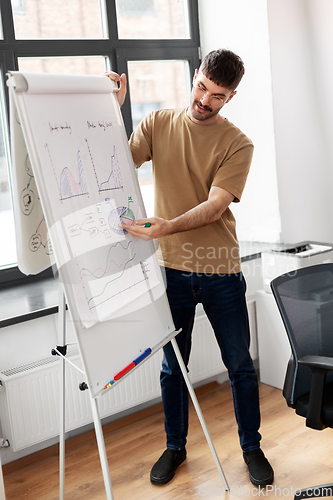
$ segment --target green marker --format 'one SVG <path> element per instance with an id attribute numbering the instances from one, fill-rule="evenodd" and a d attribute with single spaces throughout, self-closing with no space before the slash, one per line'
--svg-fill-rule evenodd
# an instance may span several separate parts
<path id="1" fill-rule="evenodd" d="M 145 227 L 150 227 L 151 225 L 150 221 L 149 223 L 148 221 L 146 224 L 145 222 Z"/>

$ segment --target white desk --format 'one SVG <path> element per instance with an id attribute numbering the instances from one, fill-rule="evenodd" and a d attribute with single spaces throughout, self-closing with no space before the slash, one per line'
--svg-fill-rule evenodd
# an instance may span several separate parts
<path id="1" fill-rule="evenodd" d="M 257 329 L 258 343 L 260 381 L 266 384 L 281 389 L 283 388 L 287 365 L 291 355 L 291 351 L 286 331 L 284 326 L 273 295 L 262 290 L 256 292 Z"/>

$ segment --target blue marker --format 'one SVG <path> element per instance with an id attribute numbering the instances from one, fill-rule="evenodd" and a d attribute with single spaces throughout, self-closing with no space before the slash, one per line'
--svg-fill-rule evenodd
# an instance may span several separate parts
<path id="1" fill-rule="evenodd" d="M 151 348 L 147 348 L 140 356 L 133 361 L 135 364 L 136 365 L 138 364 L 149 355 L 152 351 L 152 349 Z"/>

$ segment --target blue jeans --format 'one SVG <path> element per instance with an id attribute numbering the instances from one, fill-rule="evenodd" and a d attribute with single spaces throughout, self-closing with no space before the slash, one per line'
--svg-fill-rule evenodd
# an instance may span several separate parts
<path id="1" fill-rule="evenodd" d="M 232 392 L 235 413 L 241 448 L 246 452 L 259 448 L 261 436 L 259 432 L 260 422 L 259 396 L 257 375 L 249 351 L 250 338 L 248 316 L 245 295 L 246 285 L 242 273 L 221 275 L 217 274 L 206 275 L 165 268 L 167 293 L 175 327 L 183 330 L 175 337 L 186 366 L 188 365 L 191 347 L 191 340 L 196 304 L 201 303 L 212 326 L 221 351 L 222 359 L 228 371 Z M 185 447 L 188 430 L 188 391 L 171 344 L 169 342 L 164 348 L 164 356 L 160 378 L 168 448 L 177 450 Z"/>

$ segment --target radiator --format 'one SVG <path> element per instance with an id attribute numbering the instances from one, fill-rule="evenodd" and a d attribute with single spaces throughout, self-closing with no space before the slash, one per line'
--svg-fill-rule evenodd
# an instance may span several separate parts
<path id="1" fill-rule="evenodd" d="M 9 440 L 13 452 L 18 451 L 59 435 L 60 368 L 58 356 L 51 356 L 32 363 L 20 366 L 0 372 L 0 415 L 3 433 L 3 437 Z M 163 351 L 159 351 L 120 383 L 98 399 L 100 417 L 103 418 L 160 397 L 159 374 Z M 196 320 L 193 335 L 193 347 L 189 367 L 192 384 L 220 374 L 224 369 L 217 344 L 210 325 L 205 316 L 199 315 Z M 84 381 L 84 376 L 72 364 L 66 363 L 66 401 L 65 406 L 66 432 L 93 422 L 89 391 L 79 391 L 79 384 Z M 67 354 L 68 359 L 81 369 L 80 356 L 76 350 Z"/>

